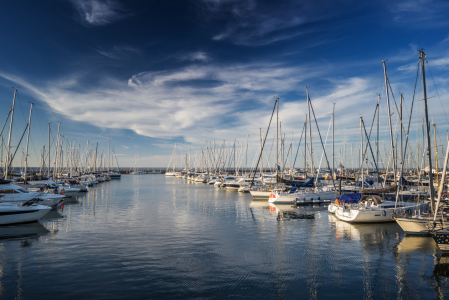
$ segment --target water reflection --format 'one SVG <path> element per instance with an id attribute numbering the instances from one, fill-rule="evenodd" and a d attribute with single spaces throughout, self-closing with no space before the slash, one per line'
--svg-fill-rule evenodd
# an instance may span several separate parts
<path id="1" fill-rule="evenodd" d="M 29 238 L 37 238 L 44 235 L 48 234 L 50 231 L 45 228 L 42 224 L 35 222 L 37 223 L 23 224 L 12 225 L 4 226 L 0 226 L 0 240 L 16 239 Z"/>
<path id="2" fill-rule="evenodd" d="M 43 233 L 33 233 L 0 240 L 0 293 L 2 298 L 8 299 L 34 296 L 48 299 L 61 297 L 60 286 L 80 286 L 76 289 L 64 289 L 64 299 L 97 298 L 169 299 L 178 298 L 277 298 L 281 299 L 374 298 L 442 298 L 449 291 L 447 278 L 449 261 L 440 257 L 432 238 L 405 237 L 397 224 L 349 224 L 329 215 L 325 206 L 296 207 L 289 205 L 271 205 L 266 201 L 251 202 L 251 196 L 177 178 L 144 176 L 123 176 L 121 180 L 97 185 L 87 193 L 75 196 L 76 202 L 65 205 L 63 212 L 53 211 L 38 224 L 29 224 L 44 229 Z M 314 219 L 298 219 L 298 215 L 312 214 Z M 50 281 L 59 285 L 49 285 Z"/>
<path id="3" fill-rule="evenodd" d="M 293 205 L 283 204 L 270 204 L 269 210 L 276 213 L 276 218 L 278 221 L 283 220 L 307 219 L 314 219 L 315 215 L 314 211 L 318 210 L 320 207 L 305 206 L 299 207 Z"/>

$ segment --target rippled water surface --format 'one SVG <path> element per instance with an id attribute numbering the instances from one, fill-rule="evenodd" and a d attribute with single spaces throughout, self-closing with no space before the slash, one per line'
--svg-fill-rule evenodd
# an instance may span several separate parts
<path id="1" fill-rule="evenodd" d="M 345 223 L 328 214 L 326 207 L 293 208 L 289 206 L 269 207 L 267 202 L 251 202 L 251 195 L 228 191 L 208 185 L 160 175 L 127 175 L 121 179 L 100 184 L 66 205 L 62 213 L 52 212 L 40 224 L 0 227 L 0 294 L 2 299 L 161 299 L 191 298 L 304 299 L 327 299 L 331 298 L 352 299 L 434 299 L 448 296 L 449 259 L 441 258 L 433 238 L 407 237 L 395 223 L 356 225 Z M 315 219 L 300 219 L 299 215 L 315 212 Z"/>

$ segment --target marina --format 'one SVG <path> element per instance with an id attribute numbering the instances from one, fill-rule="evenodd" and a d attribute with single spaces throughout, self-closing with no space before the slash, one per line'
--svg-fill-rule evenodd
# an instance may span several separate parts
<path id="1" fill-rule="evenodd" d="M 449 50 L 449 2 L 443 0 L 355 1 L 191 0 L 147 1 L 99 0 L 37 1 L 4 1 L 1 12 L 3 45 L 0 55 L 0 299 L 314 299 L 447 299 L 449 295 Z"/>
<path id="2" fill-rule="evenodd" d="M 241 298 L 331 298 L 335 297 L 362 298 L 370 297 L 407 298 L 411 296 L 423 298 L 437 298 L 448 292 L 449 263 L 440 254 L 438 247 L 431 237 L 406 236 L 397 223 L 371 224 L 351 224 L 340 220 L 328 212 L 325 206 L 293 207 L 289 205 L 275 205 L 260 201 L 252 201 L 250 193 L 231 192 L 209 185 L 161 175 L 124 175 L 121 179 L 97 184 L 85 194 L 75 196 L 73 203 L 65 205 L 62 212 L 54 212 L 39 223 L 0 227 L 1 245 L 0 251 L 2 298 L 9 299 L 16 297 L 30 298 L 39 295 L 48 299 L 92 299 L 105 298 L 109 299 L 132 298 L 137 299 L 160 298 L 213 298 L 231 294 Z M 352 278 L 345 285 L 341 281 L 348 277 Z M 312 213 L 314 218 L 305 218 Z"/>

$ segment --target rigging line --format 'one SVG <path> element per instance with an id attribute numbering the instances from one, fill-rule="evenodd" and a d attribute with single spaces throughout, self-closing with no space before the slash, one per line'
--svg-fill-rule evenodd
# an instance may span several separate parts
<path id="1" fill-rule="evenodd" d="M 309 104 L 311 108 L 312 112 L 314 116 L 315 121 L 318 133 L 320 138 L 321 144 L 323 148 L 324 153 L 328 167 L 329 170 L 331 170 L 329 162 L 322 139 L 318 125 L 317 121 L 312 104 L 309 96 Z M 332 181 L 334 188 L 335 189 L 336 189 L 335 182 L 333 176 L 331 176 Z"/>
<path id="2" fill-rule="evenodd" d="M 434 80 L 433 75 L 430 69 L 430 66 L 427 61 L 427 65 L 429 72 L 431 75 L 434 86 L 437 92 L 438 97 L 440 101 L 441 106 L 442 108 L 447 122 L 449 123 L 449 122 L 446 112 L 445 112 L 443 104 L 442 104 L 438 89 L 437 88 Z"/>
<path id="3" fill-rule="evenodd" d="M 295 168 L 295 166 L 297 158 L 299 151 L 299 150 L 301 143 L 305 127 L 303 124 L 303 128 L 300 139 L 297 150 L 294 162 L 292 167 Z"/>
<path id="4" fill-rule="evenodd" d="M 390 82 L 388 77 L 387 75 L 387 80 L 390 91 L 393 98 L 396 109 L 398 114 L 398 118 L 396 122 L 395 129 L 395 136 L 397 133 L 397 127 L 398 121 L 400 121 L 401 133 L 402 131 L 405 135 L 405 130 L 402 119 L 400 118 L 399 117 L 399 111 L 394 95 Z M 403 113 L 402 111 L 401 114 Z"/>
<path id="5" fill-rule="evenodd" d="M 419 71 L 419 66 L 420 64 L 418 62 L 418 66 L 415 80 L 414 91 L 413 95 L 412 100 L 409 118 L 409 122 L 406 135 L 405 148 L 403 155 L 403 157 L 401 157 L 402 162 L 402 166 L 401 175 L 402 177 L 402 173 L 404 162 L 403 164 L 406 155 L 407 145 L 409 144 L 410 150 L 413 160 L 414 160 L 413 150 L 412 152 L 411 146 L 408 142 L 409 140 L 410 127 L 412 118 L 412 114 L 415 100 L 416 90 L 417 83 L 418 79 Z M 416 162 L 414 161 L 414 162 L 416 166 Z"/>
<path id="6" fill-rule="evenodd" d="M 271 124 L 272 120 L 276 107 L 278 104 L 278 102 L 279 98 L 276 98 L 276 99 L 272 114 L 270 118 L 269 124 L 264 140 L 260 153 L 258 161 L 253 175 L 252 180 L 250 187 L 250 189 L 253 185 L 256 173 L 256 171 L 258 168 L 259 163 L 261 159 L 262 156 L 263 158 L 263 149 L 265 145 L 266 140 Z M 276 167 L 277 169 L 277 166 Z"/>
<path id="7" fill-rule="evenodd" d="M 368 148 L 368 146 L 372 131 L 376 117 L 376 113 L 379 105 L 376 102 L 376 106 L 370 130 L 370 133 L 368 137 L 367 135 L 367 141 L 368 143 L 366 145 L 365 150 L 362 157 L 362 165 L 365 160 L 366 155 Z M 362 120 L 362 124 L 364 125 L 364 123 Z M 374 161 L 376 162 L 375 159 Z"/>

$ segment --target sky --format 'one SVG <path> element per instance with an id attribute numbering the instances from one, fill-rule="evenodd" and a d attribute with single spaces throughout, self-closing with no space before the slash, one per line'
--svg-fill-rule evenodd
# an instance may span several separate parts
<path id="1" fill-rule="evenodd" d="M 71 143 L 84 149 L 88 143 L 107 153 L 108 135 L 121 167 L 132 167 L 139 151 L 139 167 L 167 167 L 176 142 L 178 153 L 186 154 L 189 148 L 194 152 L 212 142 L 232 147 L 235 139 L 242 157 L 248 138 L 250 162 L 254 160 L 259 144 L 259 130 L 266 131 L 275 99 L 280 98 L 279 117 L 287 149 L 290 143 L 298 144 L 307 112 L 306 91 L 307 86 L 324 142 L 327 135 L 333 106 L 335 102 L 335 143 L 337 149 L 346 149 L 346 160 L 350 155 L 349 147 L 360 147 L 360 115 L 370 128 L 379 94 L 381 98 L 381 147 L 389 151 L 389 134 L 382 60 L 386 61 L 388 77 L 397 106 L 402 92 L 404 109 L 403 118 L 407 123 L 413 97 L 419 56 L 418 49 L 424 48 L 428 61 L 426 72 L 430 120 L 437 125 L 437 144 L 445 146 L 449 109 L 448 79 L 449 59 L 449 3 L 445 1 L 331 1 L 185 0 L 181 1 L 43 0 L 39 1 L 8 1 L 2 4 L 0 23 L 3 41 L 0 50 L 0 77 L 1 117 L 5 120 L 12 103 L 14 88 L 18 88 L 11 146 L 17 147 L 29 116 L 30 102 L 34 103 L 31 126 L 30 165 L 39 165 L 42 148 L 48 141 L 48 123 L 50 123 L 53 148 L 59 121 L 61 134 Z M 418 142 L 423 115 L 423 101 L 416 101 L 410 138 Z M 21 164 L 20 154 L 25 144 L 23 140 L 13 164 L 17 166 Z M 415 100 L 422 100 L 422 84 L 418 81 Z M 319 150 L 320 140 L 314 126 L 314 147 Z M 392 103 L 392 125 L 397 123 L 397 110 Z M 316 150 L 314 159 L 319 160 L 322 152 Z M 7 140 L 8 125 L 2 137 Z M 269 139 L 275 137 L 271 128 Z"/>

